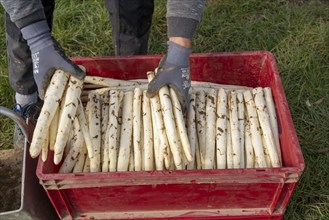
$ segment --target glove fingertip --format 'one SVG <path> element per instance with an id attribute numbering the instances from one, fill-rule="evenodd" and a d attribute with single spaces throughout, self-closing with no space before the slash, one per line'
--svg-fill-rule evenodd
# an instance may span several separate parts
<path id="1" fill-rule="evenodd" d="M 149 98 L 151 98 L 155 96 L 156 94 L 156 92 L 151 91 L 148 89 L 146 93 L 146 96 Z"/>
<path id="2" fill-rule="evenodd" d="M 84 79 L 86 75 L 85 72 L 81 71 L 79 71 L 76 73 L 76 77 L 80 79 L 81 80 L 83 80 Z"/>
<path id="3" fill-rule="evenodd" d="M 150 98 L 155 96 L 160 89 L 163 85 L 163 82 L 162 84 L 160 79 L 159 81 L 159 77 L 156 77 L 150 82 L 149 83 L 146 95 Z"/>
<path id="4" fill-rule="evenodd" d="M 65 69 L 69 70 L 68 71 L 68 73 L 72 75 L 81 80 L 83 80 L 86 74 L 84 74 L 86 73 L 82 71 L 84 70 L 82 70 L 77 66 L 71 66 Z"/>

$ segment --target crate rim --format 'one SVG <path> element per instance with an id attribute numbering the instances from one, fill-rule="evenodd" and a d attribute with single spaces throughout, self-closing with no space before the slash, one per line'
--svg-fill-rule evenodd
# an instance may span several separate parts
<path id="1" fill-rule="evenodd" d="M 201 57 L 207 57 L 212 56 L 219 57 L 240 56 L 266 56 L 271 59 L 274 63 L 275 64 L 274 54 L 272 52 L 264 50 L 257 50 L 253 51 L 243 51 L 223 52 L 219 52 L 197 53 L 193 53 L 190 55 L 190 59 Z M 101 61 L 104 60 L 118 60 L 116 59 L 125 60 L 129 60 L 133 59 L 136 60 L 140 60 L 152 58 L 157 58 L 159 59 L 165 55 L 163 54 L 148 54 L 146 55 L 139 55 L 117 56 L 79 56 L 71 57 L 70 59 L 75 62 L 80 62 L 84 61 L 95 60 L 96 59 Z M 276 67 L 275 70 L 279 70 Z"/>

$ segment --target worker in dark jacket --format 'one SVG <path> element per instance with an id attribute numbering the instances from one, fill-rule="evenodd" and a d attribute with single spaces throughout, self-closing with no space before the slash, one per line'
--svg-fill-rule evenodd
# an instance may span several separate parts
<path id="1" fill-rule="evenodd" d="M 15 92 L 16 103 L 14 110 L 25 117 L 36 116 L 35 112 L 39 109 L 38 102 L 38 96 L 43 98 L 50 79 L 55 69 L 62 69 L 81 79 L 85 76 L 84 72 L 66 56 L 64 52 L 51 34 L 54 6 L 54 0 L 32 0 L 28 1 L 20 0 L 15 1 L 7 0 L 0 0 L 6 12 L 6 30 L 10 83 Z M 164 85 L 170 85 L 177 93 L 183 107 L 187 107 L 188 94 L 190 86 L 189 67 L 189 56 L 191 52 L 191 46 L 193 35 L 200 20 L 202 10 L 206 0 L 167 0 L 168 48 L 167 53 L 160 63 L 156 77 L 149 85 L 147 93 L 150 98 Z M 106 0 L 105 4 L 109 12 L 112 26 L 113 42 L 116 55 L 135 55 L 147 53 L 147 46 L 154 6 L 154 0 Z M 24 138 L 20 132 L 15 132 L 14 139 L 14 147 L 23 146 Z"/>

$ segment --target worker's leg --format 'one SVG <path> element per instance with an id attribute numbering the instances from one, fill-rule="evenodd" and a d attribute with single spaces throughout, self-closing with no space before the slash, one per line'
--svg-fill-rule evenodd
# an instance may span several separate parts
<path id="1" fill-rule="evenodd" d="M 6 13 L 6 33 L 7 45 L 9 76 L 10 83 L 15 92 L 19 95 L 25 95 L 27 99 L 26 102 L 32 102 L 37 100 L 37 87 L 34 81 L 32 67 L 32 63 L 30 50 L 26 42 L 23 38 L 20 30 L 10 19 L 9 15 Z M 54 0 L 42 0 L 47 20 L 48 23 L 51 29 L 52 24 L 54 7 Z M 29 94 L 31 97 L 27 97 Z M 17 98 L 20 100 L 20 97 Z"/>
<path id="2" fill-rule="evenodd" d="M 147 54 L 148 45 L 148 41 L 154 8 L 154 0 L 105 0 L 105 4 L 108 11 L 112 28 L 112 38 L 114 46 L 115 51 L 115 55 L 136 55 Z"/>
<path id="3" fill-rule="evenodd" d="M 29 117 L 37 118 L 39 114 L 43 102 L 38 101 L 37 87 L 33 77 L 33 69 L 30 49 L 29 48 L 26 42 L 23 38 L 19 28 L 11 21 L 9 15 L 6 13 L 6 36 L 7 42 L 8 64 L 10 84 L 15 92 L 16 105 L 14 107 L 14 111 L 18 113 L 24 118 Z M 44 0 L 42 1 L 49 26 L 51 29 L 54 9 L 54 0 Z M 14 137 L 14 147 L 19 148 L 24 146 L 24 135 L 17 125 L 15 126 Z"/>
<path id="4" fill-rule="evenodd" d="M 6 33 L 7 45 L 9 76 L 10 83 L 15 92 L 22 95 L 33 95 L 35 100 L 37 99 L 37 87 L 34 81 L 32 70 L 32 62 L 31 57 L 30 50 L 25 40 L 24 40 L 20 31 L 13 22 L 12 23 L 9 16 L 6 12 Z"/>

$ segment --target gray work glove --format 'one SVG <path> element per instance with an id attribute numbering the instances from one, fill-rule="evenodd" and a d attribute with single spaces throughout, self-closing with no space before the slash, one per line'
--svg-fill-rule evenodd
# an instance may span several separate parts
<path id="1" fill-rule="evenodd" d="M 191 52 L 191 49 L 183 47 L 177 44 L 172 42 L 168 42 L 168 54 L 164 57 L 161 60 L 154 79 L 149 83 L 147 93 L 147 97 L 152 97 L 156 95 L 160 89 L 162 87 L 166 85 L 174 89 L 176 93 L 184 111 L 186 110 L 189 102 L 189 90 L 191 86 L 190 72 L 189 63 L 189 56 Z"/>
<path id="2" fill-rule="evenodd" d="M 53 74 L 56 69 L 61 69 L 71 74 L 80 79 L 82 79 L 85 77 L 85 73 L 75 64 L 68 58 L 67 58 L 59 44 L 52 38 L 47 22 L 44 20 L 29 25 L 21 29 L 22 34 L 25 40 L 26 39 L 31 51 L 32 60 L 33 64 L 33 70 L 34 78 L 36 82 L 38 89 L 40 98 L 43 99 L 47 88 L 51 78 Z"/>

